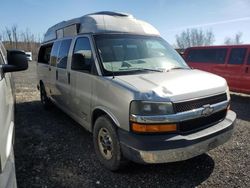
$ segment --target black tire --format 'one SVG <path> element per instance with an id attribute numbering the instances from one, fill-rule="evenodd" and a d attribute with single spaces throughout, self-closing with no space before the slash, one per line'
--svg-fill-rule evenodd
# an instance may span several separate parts
<path id="1" fill-rule="evenodd" d="M 47 95 L 45 88 L 43 84 L 40 84 L 40 99 L 42 104 L 44 108 L 44 109 L 48 110 L 51 105 L 51 102 Z"/>
<path id="2" fill-rule="evenodd" d="M 108 116 L 100 116 L 96 121 L 94 125 L 93 136 L 93 140 L 94 144 L 95 152 L 98 158 L 102 165 L 108 169 L 112 171 L 116 171 L 122 168 L 127 162 L 123 157 L 122 154 L 120 146 L 119 139 L 117 135 L 114 123 L 112 122 Z M 104 138 L 102 143 L 101 140 L 102 134 L 106 132 L 111 139 L 111 145 L 110 143 L 110 139 L 106 139 L 109 141 L 103 141 L 105 140 Z M 106 147 L 107 153 L 105 156 L 105 151 L 104 147 Z M 109 148 L 112 151 L 108 152 Z M 108 145 L 106 146 L 102 146 L 106 144 Z"/>

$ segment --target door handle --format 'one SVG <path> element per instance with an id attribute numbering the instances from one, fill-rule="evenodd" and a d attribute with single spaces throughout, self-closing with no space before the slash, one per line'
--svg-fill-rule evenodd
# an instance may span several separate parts
<path id="1" fill-rule="evenodd" d="M 58 80 L 58 70 L 56 70 L 56 80 Z"/>
<path id="2" fill-rule="evenodd" d="M 249 71 L 249 67 L 246 67 L 245 69 L 245 73 L 248 73 Z"/>
<path id="3" fill-rule="evenodd" d="M 70 73 L 68 71 L 67 75 L 68 79 L 68 84 L 70 84 Z"/>

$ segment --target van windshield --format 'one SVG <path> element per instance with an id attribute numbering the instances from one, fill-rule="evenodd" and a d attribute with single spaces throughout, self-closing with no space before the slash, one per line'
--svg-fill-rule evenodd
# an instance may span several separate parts
<path id="1" fill-rule="evenodd" d="M 133 74 L 143 72 L 163 72 L 168 71 L 172 69 L 184 69 L 189 68 L 182 58 L 169 44 L 159 37 L 151 36 L 132 35 L 124 34 L 104 34 L 100 35 L 96 35 L 94 36 L 102 67 L 105 75 L 109 75 L 114 74 L 118 75 L 127 74 Z"/>

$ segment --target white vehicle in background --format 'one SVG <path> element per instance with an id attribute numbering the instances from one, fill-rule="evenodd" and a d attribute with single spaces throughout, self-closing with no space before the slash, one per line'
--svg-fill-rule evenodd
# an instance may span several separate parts
<path id="1" fill-rule="evenodd" d="M 26 56 L 27 56 L 27 60 L 30 61 L 32 61 L 32 52 L 25 52 Z"/>
<path id="2" fill-rule="evenodd" d="M 12 72 L 24 70 L 28 68 L 27 59 L 25 53 L 21 51 L 16 50 L 12 50 L 7 52 L 0 41 L 0 188 L 11 188 L 16 187 L 16 182 L 15 169 L 13 148 L 14 132 L 14 102 L 15 104 L 14 96 L 15 92 L 14 91 L 14 85 L 11 73 Z"/>

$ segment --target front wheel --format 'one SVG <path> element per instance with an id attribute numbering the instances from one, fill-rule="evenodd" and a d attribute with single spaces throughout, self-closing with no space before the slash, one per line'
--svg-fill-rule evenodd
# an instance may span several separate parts
<path id="1" fill-rule="evenodd" d="M 100 116 L 96 121 L 94 126 L 93 137 L 94 145 L 96 154 L 102 165 L 103 165 L 108 169 L 112 171 L 114 171 L 118 170 L 124 165 L 125 161 L 122 155 L 119 141 L 113 122 L 106 116 Z"/>

